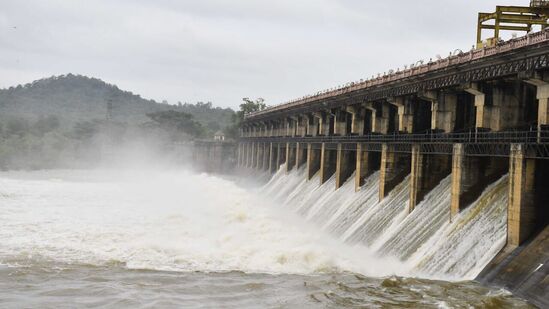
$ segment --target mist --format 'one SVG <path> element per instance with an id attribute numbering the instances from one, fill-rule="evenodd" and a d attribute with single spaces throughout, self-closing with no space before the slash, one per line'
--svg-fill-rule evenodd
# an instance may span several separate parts
<path id="1" fill-rule="evenodd" d="M 32 182 L 25 189 L 31 193 L 15 204 L 5 200 L 4 216 L 10 222 L 0 229 L 0 237 L 8 240 L 3 245 L 4 255 L 10 251 L 29 251 L 41 259 L 54 260 L 58 263 L 97 264 L 122 263 L 130 269 L 142 269 L 180 271 L 241 271 L 251 273 L 283 273 L 306 274 L 335 271 L 352 271 L 366 274 L 389 275 L 395 272 L 395 267 L 368 268 L 366 249 L 352 249 L 311 225 L 302 223 L 300 218 L 278 207 L 256 193 L 237 186 L 230 181 L 206 174 L 198 174 L 182 169 L 175 170 L 159 168 L 152 170 L 149 165 L 141 169 L 101 169 L 89 171 L 44 171 L 34 174 Z M 24 182 L 30 172 L 19 171 L 3 174 L 0 183 L 3 190 L 11 190 Z M 24 232 L 30 222 L 39 223 L 32 232 Z M 19 219 L 14 212 L 17 208 L 26 214 Z M 13 233 L 21 236 L 8 238 L 6 233 Z"/>
<path id="2" fill-rule="evenodd" d="M 6 132 L 3 141 L 0 145 L 0 167 L 5 170 L 16 169 L 83 169 L 107 167 L 125 167 L 134 166 L 138 168 L 148 165 L 189 165 L 192 144 L 192 140 L 172 140 L 168 132 L 158 129 L 93 122 L 87 122 L 70 129 L 58 129 L 47 132 L 34 132 L 33 128 L 36 123 L 29 128 L 16 133 Z M 22 122 L 22 120 L 8 121 L 8 128 L 16 121 Z"/>
<path id="3" fill-rule="evenodd" d="M 121 89 L 100 79 L 71 74 L 50 77 L 0 90 L 0 170 L 19 169 L 91 168 L 103 166 L 127 165 L 131 162 L 142 164 L 185 164 L 189 158 L 189 147 L 195 139 L 212 139 L 215 133 L 224 132 L 228 138 L 234 137 L 236 125 L 234 121 L 235 112 L 230 109 L 215 107 L 211 102 L 179 103 L 175 105 L 143 99 L 138 95 Z"/>

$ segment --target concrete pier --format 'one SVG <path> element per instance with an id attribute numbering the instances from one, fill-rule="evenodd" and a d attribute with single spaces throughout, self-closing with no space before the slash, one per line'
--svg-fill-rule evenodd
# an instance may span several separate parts
<path id="1" fill-rule="evenodd" d="M 527 158 L 527 150 L 525 145 L 521 144 L 512 144 L 511 149 L 509 163 L 509 173 L 508 226 L 508 245 L 513 246 L 520 246 L 536 231 L 546 226 L 549 222 L 549 189 L 549 161 L 532 159 Z"/>
<path id="2" fill-rule="evenodd" d="M 296 149 L 292 143 L 288 143 L 290 142 L 286 143 L 286 172 L 288 173 L 292 170 L 295 165 L 296 159 Z"/>
<path id="3" fill-rule="evenodd" d="M 246 143 L 246 161 L 244 166 L 247 168 L 249 168 L 251 165 L 252 167 L 252 143 Z"/>
<path id="4" fill-rule="evenodd" d="M 242 168 L 246 166 L 247 154 L 247 143 L 242 143 L 240 149 L 241 147 L 240 158 L 240 165 L 238 165 Z"/>
<path id="5" fill-rule="evenodd" d="M 243 147 L 243 143 L 241 143 L 237 145 L 237 154 L 236 158 L 237 162 L 236 166 L 239 168 L 242 167 Z"/>
<path id="6" fill-rule="evenodd" d="M 379 199 L 380 201 L 387 196 L 392 189 L 405 179 L 405 178 L 410 172 L 411 165 L 410 158 L 410 154 L 407 153 L 397 152 L 394 145 L 388 144 L 383 144 L 382 149 L 380 171 L 380 178 Z"/>
<path id="7" fill-rule="evenodd" d="M 258 143 L 256 147 L 256 163 L 254 167 L 258 170 L 262 170 L 263 168 L 263 162 L 264 156 L 263 152 L 264 150 L 264 146 L 262 143 Z"/>
<path id="8" fill-rule="evenodd" d="M 269 143 L 263 143 L 263 154 L 262 165 L 261 170 L 268 171 L 269 169 L 270 163 L 270 148 Z"/>
<path id="9" fill-rule="evenodd" d="M 296 169 L 298 169 L 306 163 L 307 157 L 307 144 L 298 142 L 297 144 L 296 142 L 296 154 L 295 165 Z"/>
<path id="10" fill-rule="evenodd" d="M 280 168 L 281 165 L 286 162 L 286 143 L 282 144 L 279 143 L 277 146 L 277 169 Z"/>
<path id="11" fill-rule="evenodd" d="M 536 92 L 536 98 L 538 102 L 537 123 L 538 138 L 538 142 L 541 142 L 541 131 L 543 127 L 549 125 L 549 84 L 547 76 L 544 81 L 541 77 L 531 79 L 527 80 L 526 79 L 526 83 L 535 86 Z"/>
<path id="12" fill-rule="evenodd" d="M 255 143 L 251 143 L 251 152 L 250 154 L 251 158 L 249 168 L 255 168 L 255 167 L 257 164 L 257 143 L 253 142 Z"/>
<path id="13" fill-rule="evenodd" d="M 505 159 L 496 157 L 468 156 L 465 153 L 465 149 L 463 144 L 454 144 L 452 163 L 451 218 L 457 215 L 460 211 L 473 202 L 478 198 L 486 186 L 503 176 L 507 171 L 508 163 Z"/>
<path id="14" fill-rule="evenodd" d="M 354 151 L 346 150 L 343 144 L 337 144 L 336 167 L 336 189 L 339 189 L 352 174 L 354 172 L 356 165 L 356 154 Z"/>
<path id="15" fill-rule="evenodd" d="M 365 109 L 355 105 L 353 106 L 349 106 L 346 108 L 347 114 L 348 112 L 351 116 L 351 134 L 354 135 L 363 135 L 365 122 L 366 111 Z"/>
<path id="16" fill-rule="evenodd" d="M 410 186 L 409 212 L 412 212 L 417 204 L 422 201 L 426 194 L 436 187 L 440 182 L 443 179 L 451 173 L 451 157 L 446 155 L 429 155 L 421 152 L 421 146 L 415 143 L 412 147 L 411 163 Z"/>
<path id="17" fill-rule="evenodd" d="M 537 83 L 537 89 L 538 109 L 538 142 L 541 142 L 541 131 L 543 126 L 549 125 L 549 82 Z"/>
<path id="18" fill-rule="evenodd" d="M 307 144 L 308 151 L 307 152 L 307 180 L 311 180 L 315 174 L 319 171 L 320 165 L 321 150 L 319 149 L 315 149 L 313 143 L 308 143 L 310 144 Z"/>
<path id="19" fill-rule="evenodd" d="M 246 166 L 247 154 L 247 143 L 241 143 L 241 149 L 239 161 L 240 164 L 239 165 L 240 168 L 244 168 Z"/>
<path id="20" fill-rule="evenodd" d="M 366 178 L 376 171 L 379 170 L 381 157 L 379 153 L 375 152 L 369 152 L 366 145 L 358 142 L 356 153 L 356 161 L 355 184 L 355 191 L 359 191 L 361 186 L 363 186 Z"/>
<path id="21" fill-rule="evenodd" d="M 535 159 L 524 159 L 525 151 L 523 145 L 517 144 L 512 144 L 509 166 L 509 190 L 508 213 L 508 244 L 514 246 L 518 246 L 524 242 L 533 231 L 536 225 L 535 196 Z"/>
<path id="22" fill-rule="evenodd" d="M 489 107 L 486 106 L 486 98 L 485 93 L 481 92 L 478 88 L 480 88 L 475 84 L 470 84 L 472 85 L 464 90 L 474 97 L 474 104 L 476 111 L 475 120 L 475 124 L 477 128 L 489 128 L 490 124 L 490 118 Z"/>
<path id="23" fill-rule="evenodd" d="M 269 158 L 268 169 L 271 174 L 275 173 L 277 171 L 278 167 L 277 162 L 278 164 L 278 160 L 277 158 L 278 154 L 277 149 L 273 143 L 272 142 L 268 144 L 269 150 Z"/>
<path id="24" fill-rule="evenodd" d="M 328 180 L 335 172 L 336 168 L 336 150 L 327 149 L 326 143 L 322 143 L 321 148 L 320 171 L 320 184 L 322 184 Z"/>
<path id="25" fill-rule="evenodd" d="M 348 120 L 348 114 L 345 110 L 337 109 L 335 113 L 334 134 L 335 135 L 337 135 L 344 136 L 348 134 L 348 128 L 347 124 Z"/>
<path id="26" fill-rule="evenodd" d="M 307 136 L 318 136 L 319 134 L 319 119 L 312 114 L 307 116 L 308 122 Z"/>

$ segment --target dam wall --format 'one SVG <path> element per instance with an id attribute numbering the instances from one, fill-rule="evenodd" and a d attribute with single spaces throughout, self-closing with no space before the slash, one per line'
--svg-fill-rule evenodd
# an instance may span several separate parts
<path id="1" fill-rule="evenodd" d="M 393 71 L 369 80 L 349 84 L 246 115 L 236 147 L 236 164 L 238 169 L 251 169 L 273 174 L 299 175 L 307 182 L 323 188 L 330 186 L 341 196 L 361 195 L 364 190 L 370 192 L 368 203 L 384 204 L 397 191 L 405 210 L 391 215 L 414 218 L 427 207 L 437 207 L 442 222 L 452 224 L 463 219 L 463 213 L 475 214 L 470 208 L 484 198 L 491 186 L 505 178 L 505 189 L 498 189 L 498 203 L 505 209 L 503 249 L 479 277 L 480 281 L 509 288 L 538 304 L 547 304 L 548 298 L 546 230 L 549 222 L 548 202 L 549 130 L 549 29 L 491 47 L 452 56 L 402 71 Z M 432 193 L 441 190 L 441 184 L 447 187 L 446 196 L 433 200 Z M 526 274 L 530 276 L 519 284 L 512 281 Z M 362 237 L 358 229 L 351 233 L 356 240 Z M 520 268 L 507 269 L 515 263 L 522 263 Z M 371 217 L 378 214 L 367 211 Z"/>
<path id="2" fill-rule="evenodd" d="M 192 149 L 192 160 L 195 169 L 211 173 L 224 174 L 233 172 L 237 164 L 236 160 L 245 154 L 236 154 L 236 143 L 229 141 L 197 140 L 193 142 Z M 263 158 L 259 161 L 264 162 Z M 250 165 L 250 168 L 255 167 Z"/>

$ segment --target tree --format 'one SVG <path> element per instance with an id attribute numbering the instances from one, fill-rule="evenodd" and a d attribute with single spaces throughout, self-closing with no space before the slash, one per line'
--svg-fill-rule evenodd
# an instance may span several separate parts
<path id="1" fill-rule="evenodd" d="M 246 97 L 242 99 L 243 103 L 239 105 L 240 110 L 233 114 L 232 125 L 224 129 L 225 135 L 229 138 L 236 138 L 238 134 L 238 129 L 241 125 L 243 121 L 246 114 L 263 110 L 267 107 L 265 103 L 263 98 L 258 98 L 254 100 L 250 99 Z"/>
<path id="2" fill-rule="evenodd" d="M 258 111 L 263 110 L 266 108 L 266 104 L 263 102 L 266 101 L 262 98 L 258 98 L 254 101 L 246 97 L 242 99 L 245 103 L 240 104 L 240 110 L 246 113 L 246 114 L 249 113 Z"/>
<path id="3" fill-rule="evenodd" d="M 55 130 L 59 128 L 60 126 L 60 122 L 57 116 L 53 115 L 49 115 L 51 116 L 44 117 L 40 117 L 33 125 L 32 130 L 34 134 L 38 136 L 42 136 L 47 133 Z"/>
<path id="4" fill-rule="evenodd" d="M 235 115 L 236 119 L 233 119 L 233 123 L 234 122 L 240 126 L 240 125 L 244 119 L 245 115 L 250 113 L 260 111 L 265 109 L 266 105 L 263 98 L 258 98 L 254 101 L 246 97 L 242 99 L 245 102 L 239 105 L 240 109 Z"/>
<path id="5" fill-rule="evenodd" d="M 29 124 L 27 120 L 22 118 L 12 118 L 7 121 L 6 130 L 7 134 L 10 135 L 15 135 L 22 136 L 28 132 L 29 128 Z"/>
<path id="6" fill-rule="evenodd" d="M 192 115 L 187 113 L 171 110 L 167 110 L 169 111 L 164 111 L 152 113 L 147 114 L 148 117 L 158 125 L 158 126 L 172 134 L 175 139 L 179 139 L 177 135 L 185 134 L 194 137 L 200 137 L 204 135 L 204 129 L 200 123 L 196 121 Z"/>
<path id="7" fill-rule="evenodd" d="M 212 103 L 210 102 L 206 102 L 208 103 L 200 102 L 200 101 L 196 103 L 196 106 L 200 109 L 208 110 L 212 109 Z"/>
<path id="8" fill-rule="evenodd" d="M 83 141 L 84 140 L 89 140 L 98 133 L 100 128 L 99 127 L 100 123 L 97 121 L 81 121 L 74 124 L 72 133 L 72 137 L 77 140 Z"/>

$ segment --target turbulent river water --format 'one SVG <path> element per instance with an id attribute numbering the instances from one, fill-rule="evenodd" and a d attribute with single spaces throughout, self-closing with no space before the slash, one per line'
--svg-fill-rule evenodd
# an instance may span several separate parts
<path id="1" fill-rule="evenodd" d="M 407 216 L 408 180 L 403 181 L 381 204 L 377 202 L 378 173 L 371 175 L 358 193 L 351 180 L 336 192 L 333 178 L 320 187 L 318 179 L 306 182 L 303 170 L 277 174 L 263 187 L 249 188 L 229 179 L 179 170 L 130 170 L 103 170 L 16 172 L 0 172 L 0 308 L 47 308 L 102 307 L 157 308 L 167 307 L 216 308 L 319 308 L 356 307 L 379 308 L 529 308 L 527 303 L 500 289 L 489 289 L 471 281 L 504 245 L 505 235 L 507 177 L 502 178 L 487 188 L 482 197 L 456 218 L 449 219 L 450 179 L 443 180 L 411 214 Z"/>

